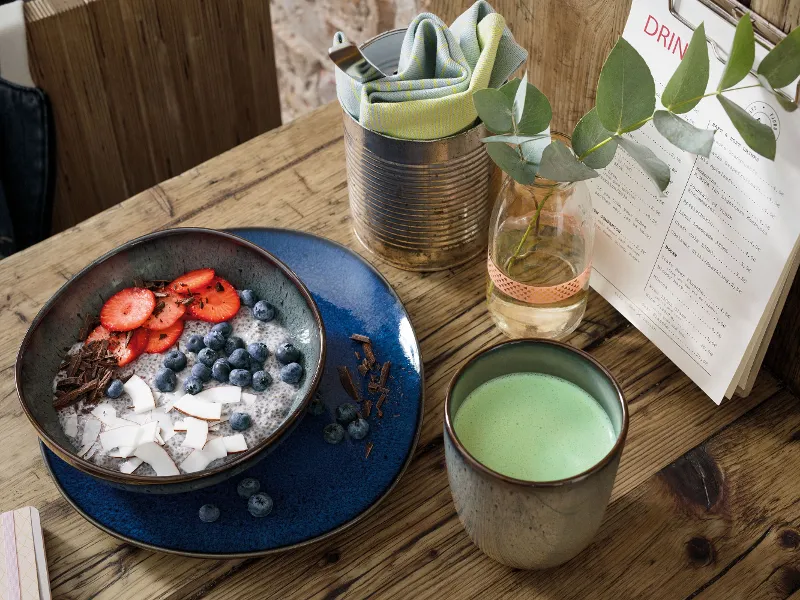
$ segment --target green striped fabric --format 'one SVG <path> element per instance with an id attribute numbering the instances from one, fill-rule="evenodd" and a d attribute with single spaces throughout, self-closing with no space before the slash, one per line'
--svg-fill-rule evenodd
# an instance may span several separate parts
<path id="1" fill-rule="evenodd" d="M 407 29 L 401 51 L 397 74 L 362 84 L 357 82 L 336 67 L 337 94 L 343 107 L 366 128 L 389 136 L 406 139 L 429 140 L 453 135 L 471 126 L 478 117 L 472 102 L 472 92 L 488 87 L 499 87 L 527 59 L 527 52 L 515 42 L 503 18 L 486 1 L 478 0 L 448 28 L 435 14 L 423 13 L 416 17 Z M 347 41 L 341 31 L 334 37 L 334 46 Z"/>

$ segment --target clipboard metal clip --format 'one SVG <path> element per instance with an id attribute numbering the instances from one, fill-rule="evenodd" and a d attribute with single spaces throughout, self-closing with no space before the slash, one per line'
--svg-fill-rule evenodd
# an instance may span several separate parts
<path id="1" fill-rule="evenodd" d="M 725 0 L 726 8 L 722 6 L 713 0 L 696 0 L 734 28 L 737 24 L 739 19 L 745 14 L 749 16 L 752 21 L 756 42 L 769 51 L 788 35 L 759 15 L 751 11 L 737 0 Z M 679 13 L 676 7 L 676 0 L 668 0 L 669 11 L 676 19 L 688 28 L 694 31 L 696 26 L 688 21 L 684 16 Z M 724 63 L 728 61 L 728 53 L 713 39 L 707 36 L 707 40 L 711 45 L 717 59 Z M 782 90 L 775 90 L 775 92 L 790 101 L 800 104 L 800 82 L 798 82 L 794 98 Z M 754 67 L 750 72 L 757 77 L 758 76 Z"/>

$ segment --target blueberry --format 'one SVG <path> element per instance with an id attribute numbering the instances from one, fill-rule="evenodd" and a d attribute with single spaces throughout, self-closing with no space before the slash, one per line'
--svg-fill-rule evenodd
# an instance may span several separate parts
<path id="1" fill-rule="evenodd" d="M 110 382 L 105 392 L 107 397 L 114 399 L 118 398 L 123 392 L 123 385 L 122 381 L 118 379 L 115 379 Z"/>
<path id="2" fill-rule="evenodd" d="M 222 322 L 217 324 L 212 327 L 211 331 L 220 333 L 222 336 L 226 338 L 231 335 L 233 329 L 231 325 L 227 322 Z"/>
<path id="3" fill-rule="evenodd" d="M 250 357 L 249 362 L 249 369 L 252 374 L 256 373 L 256 372 L 264 370 L 263 364 L 256 360 Z"/>
<path id="4" fill-rule="evenodd" d="M 299 382 L 303 375 L 303 369 L 301 365 L 297 363 L 290 363 L 290 364 L 283 366 L 280 371 L 281 378 L 285 383 L 295 384 Z"/>
<path id="5" fill-rule="evenodd" d="M 197 394 L 201 392 L 203 388 L 203 382 L 198 378 L 193 375 L 184 380 L 184 389 L 186 393 L 193 395 Z"/>
<path id="6" fill-rule="evenodd" d="M 258 302 L 257 297 L 254 291 L 247 289 L 241 290 L 239 294 L 241 301 L 245 306 L 252 307 Z"/>
<path id="7" fill-rule="evenodd" d="M 165 367 L 158 370 L 155 376 L 155 383 L 158 390 L 162 392 L 170 392 L 174 390 L 177 384 L 177 378 L 175 372 L 168 368 Z"/>
<path id="8" fill-rule="evenodd" d="M 229 356 L 238 348 L 245 348 L 245 344 L 241 338 L 234 336 L 227 338 L 225 343 L 224 350 L 225 356 Z"/>
<path id="9" fill-rule="evenodd" d="M 347 402 L 340 405 L 336 408 L 336 420 L 343 425 L 346 425 L 359 418 L 356 406 L 353 403 Z"/>
<path id="10" fill-rule="evenodd" d="M 250 362 L 250 356 L 246 350 L 242 348 L 238 348 L 232 352 L 228 358 L 228 361 L 233 368 L 240 369 L 245 369 L 249 368 Z"/>
<path id="11" fill-rule="evenodd" d="M 186 355 L 178 349 L 173 349 L 167 353 L 163 361 L 163 366 L 176 372 L 180 372 L 186 367 L 187 361 Z"/>
<path id="12" fill-rule="evenodd" d="M 252 307 L 253 316 L 257 319 L 265 322 L 273 320 L 275 316 L 275 307 L 267 301 L 259 301 Z"/>
<path id="13" fill-rule="evenodd" d="M 269 355 L 269 351 L 266 345 L 262 343 L 258 342 L 254 342 L 247 346 L 247 350 L 251 357 L 256 360 L 263 364 L 266 360 Z"/>
<path id="14" fill-rule="evenodd" d="M 262 370 L 259 370 L 252 374 L 252 381 L 251 385 L 254 391 L 259 392 L 265 391 L 272 383 L 272 378 L 269 373 Z"/>
<path id="15" fill-rule="evenodd" d="M 369 432 L 370 427 L 368 422 L 362 418 L 358 418 L 347 425 L 347 431 L 351 438 L 358 440 L 363 439 Z"/>
<path id="16" fill-rule="evenodd" d="M 218 357 L 217 353 L 213 350 L 209 348 L 204 348 L 200 350 L 197 356 L 198 361 L 203 364 L 209 367 L 213 366 Z"/>
<path id="17" fill-rule="evenodd" d="M 225 343 L 225 338 L 221 332 L 212 330 L 207 333 L 203 339 L 205 346 L 214 350 L 223 350 Z"/>
<path id="18" fill-rule="evenodd" d="M 243 369 L 233 369 L 230 373 L 229 378 L 229 382 L 233 385 L 240 387 L 244 387 L 248 386 L 251 382 L 251 374 L 249 370 Z"/>
<path id="19" fill-rule="evenodd" d="M 325 411 L 325 406 L 322 400 L 319 396 L 315 396 L 311 401 L 308 409 L 309 413 L 315 416 L 321 416 Z"/>
<path id="20" fill-rule="evenodd" d="M 212 375 L 212 369 L 206 365 L 202 363 L 195 363 L 191 370 L 191 374 L 202 382 L 206 382 L 210 380 Z"/>
<path id="21" fill-rule="evenodd" d="M 288 342 L 281 345 L 276 352 L 276 359 L 282 364 L 287 364 L 299 361 L 301 354 L 299 350 L 293 346 L 294 345 Z"/>
<path id="22" fill-rule="evenodd" d="M 237 486 L 237 492 L 240 497 L 248 499 L 260 490 L 260 482 L 254 478 L 244 478 Z"/>
<path id="23" fill-rule="evenodd" d="M 248 510 L 253 517 L 266 517 L 272 511 L 273 505 L 273 501 L 269 495 L 262 493 L 256 493 L 249 498 L 248 503 Z"/>
<path id="24" fill-rule="evenodd" d="M 212 504 L 207 504 L 202 506 L 199 510 L 199 517 L 202 522 L 207 523 L 212 523 L 218 520 L 220 516 L 220 512 L 219 508 Z"/>
<path id="25" fill-rule="evenodd" d="M 236 431 L 244 431 L 248 429 L 251 425 L 252 420 L 249 414 L 242 412 L 234 412 L 230 417 L 229 422 L 232 429 Z"/>
<path id="26" fill-rule="evenodd" d="M 338 423 L 330 423 L 323 428 L 323 436 L 325 441 L 330 444 L 337 444 L 343 440 L 344 436 L 344 428 Z"/>
<path id="27" fill-rule="evenodd" d="M 186 347 L 189 352 L 197 353 L 201 351 L 205 346 L 202 336 L 198 335 L 192 335 L 186 343 Z"/>
<path id="28" fill-rule="evenodd" d="M 223 358 L 218 358 L 214 363 L 212 367 L 212 377 L 219 382 L 224 383 L 228 381 L 231 369 L 231 367 L 227 360 Z"/>

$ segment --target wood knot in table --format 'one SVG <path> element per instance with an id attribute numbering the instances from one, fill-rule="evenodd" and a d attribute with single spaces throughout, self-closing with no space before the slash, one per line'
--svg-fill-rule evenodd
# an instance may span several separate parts
<path id="1" fill-rule="evenodd" d="M 724 478 L 714 459 L 709 455 L 703 447 L 699 447 L 692 450 L 662 470 L 661 477 L 668 487 L 680 505 L 685 509 L 694 513 L 720 512 L 725 496 L 725 487 Z"/>
<path id="2" fill-rule="evenodd" d="M 778 582 L 777 584 L 778 590 L 782 597 L 787 598 L 799 590 L 800 590 L 800 570 L 793 566 L 785 566 L 780 568 Z"/>
<path id="3" fill-rule="evenodd" d="M 716 559 L 716 551 L 712 542 L 706 538 L 701 536 L 697 536 L 690 539 L 686 544 L 686 551 L 687 557 L 691 565 L 695 567 L 700 567 L 709 565 L 714 563 Z"/>
<path id="4" fill-rule="evenodd" d="M 781 531 L 778 537 L 778 540 L 781 547 L 792 550 L 796 550 L 800 548 L 800 532 L 793 529 L 788 528 Z"/>

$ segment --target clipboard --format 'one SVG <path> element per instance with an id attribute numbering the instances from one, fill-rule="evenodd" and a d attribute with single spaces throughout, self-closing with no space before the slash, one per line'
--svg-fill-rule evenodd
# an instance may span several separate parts
<path id="1" fill-rule="evenodd" d="M 712 0 L 695 0 L 716 17 L 717 23 L 735 28 L 740 18 L 745 15 L 749 16 L 753 24 L 754 33 L 757 46 L 756 63 L 760 62 L 758 48 L 762 48 L 762 53 L 768 52 L 788 35 L 759 15 L 751 11 L 737 0 L 724 0 L 728 8 L 723 7 Z M 667 0 L 670 13 L 676 19 L 693 32 L 697 25 L 681 13 L 679 7 L 681 0 Z M 791 84 L 785 88 L 775 91 L 787 100 L 800 104 L 800 80 L 797 80 L 793 89 Z M 706 37 L 712 48 L 717 59 L 723 63 L 727 63 L 728 53 L 724 48 L 727 44 L 720 43 L 708 33 Z M 757 77 L 755 63 L 750 73 Z"/>

